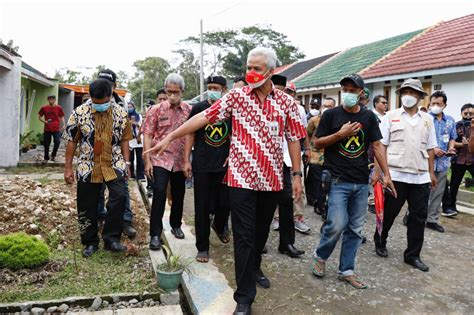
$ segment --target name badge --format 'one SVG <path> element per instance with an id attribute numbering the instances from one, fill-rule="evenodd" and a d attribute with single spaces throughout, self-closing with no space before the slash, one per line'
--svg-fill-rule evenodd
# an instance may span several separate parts
<path id="1" fill-rule="evenodd" d="M 442 139 L 444 143 L 448 143 L 449 141 L 449 135 L 448 134 L 444 134 L 442 138 Z"/>
<path id="2" fill-rule="evenodd" d="M 279 123 L 277 122 L 270 122 L 269 128 L 269 132 L 271 136 L 278 136 L 279 132 Z"/>

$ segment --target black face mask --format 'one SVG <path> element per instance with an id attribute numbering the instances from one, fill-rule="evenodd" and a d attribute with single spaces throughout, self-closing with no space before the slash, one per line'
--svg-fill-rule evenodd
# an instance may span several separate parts
<path id="1" fill-rule="evenodd" d="M 467 117 L 463 117 L 463 120 L 466 121 L 471 121 L 472 119 L 472 117 L 466 118 Z"/>

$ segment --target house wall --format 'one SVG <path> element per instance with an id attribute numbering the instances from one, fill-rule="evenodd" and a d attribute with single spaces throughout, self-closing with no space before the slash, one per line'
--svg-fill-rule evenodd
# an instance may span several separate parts
<path id="1" fill-rule="evenodd" d="M 34 90 L 36 90 L 35 98 L 33 104 L 30 102 L 29 106 L 33 106 L 29 122 L 26 121 L 27 117 L 27 106 L 23 106 L 23 111 L 22 116 L 25 121 L 25 125 L 24 132 L 33 131 L 33 135 L 36 135 L 38 133 L 42 133 L 44 128 L 44 124 L 38 120 L 38 113 L 41 107 L 48 103 L 47 98 L 48 95 L 54 95 L 58 96 L 58 83 L 51 87 L 48 87 L 38 83 L 26 78 L 21 78 L 21 85 L 25 92 L 25 97 L 30 101 Z"/>
<path id="2" fill-rule="evenodd" d="M 339 105 L 338 94 L 340 90 L 339 88 L 332 88 L 330 89 L 325 89 L 308 92 L 303 93 L 299 93 L 298 92 L 297 97 L 302 97 L 303 101 L 303 103 L 308 111 L 309 109 L 309 103 L 312 97 L 312 95 L 317 94 L 322 94 L 322 100 L 326 97 L 331 97 L 335 99 L 336 101 L 336 106 L 338 106 Z"/>
<path id="3" fill-rule="evenodd" d="M 14 62 L 10 70 L 0 67 L 0 103 L 2 110 L 2 115 L 0 115 L 0 127 L 1 125 L 0 134 L 2 142 L 2 148 L 0 151 L 0 167 L 9 167 L 16 166 L 19 160 L 19 148 L 20 126 L 18 117 L 20 116 L 20 88 L 21 66 L 21 57 L 11 57 Z"/>
<path id="4" fill-rule="evenodd" d="M 61 91 L 59 91 L 58 102 L 58 103 L 63 109 L 65 115 L 65 119 L 66 123 L 74 108 L 75 93 L 74 91 L 70 91 L 69 93 Z"/>
<path id="5" fill-rule="evenodd" d="M 435 85 L 441 84 L 441 90 L 445 92 L 448 99 L 445 113 L 452 116 L 456 121 L 461 119 L 460 110 L 462 106 L 467 103 L 474 103 L 474 71 L 468 72 L 453 74 L 448 74 L 433 76 L 433 92 Z"/>

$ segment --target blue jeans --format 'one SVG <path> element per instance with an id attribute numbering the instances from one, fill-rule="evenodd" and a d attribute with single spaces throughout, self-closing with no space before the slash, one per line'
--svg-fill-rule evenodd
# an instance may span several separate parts
<path id="1" fill-rule="evenodd" d="M 338 274 L 345 276 L 354 275 L 355 260 L 358 249 L 362 243 L 362 229 L 366 219 L 367 213 L 367 207 L 368 185 L 343 182 L 337 182 L 332 180 L 330 190 L 328 197 L 328 213 L 327 222 L 323 229 L 319 245 L 314 251 L 314 255 L 318 260 L 325 261 L 330 257 L 342 233 L 342 242 Z"/>

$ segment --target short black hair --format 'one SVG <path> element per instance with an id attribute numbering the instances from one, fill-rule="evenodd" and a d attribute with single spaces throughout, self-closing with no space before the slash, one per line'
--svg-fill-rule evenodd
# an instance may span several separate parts
<path id="1" fill-rule="evenodd" d="M 386 99 L 387 98 L 383 95 L 376 95 L 373 100 L 373 105 L 375 106 L 378 102 L 379 104 L 380 99 L 382 98 Z"/>
<path id="2" fill-rule="evenodd" d="M 329 100 L 333 102 L 334 104 L 335 106 L 336 104 L 336 100 L 334 98 L 330 97 L 325 97 L 324 100 Z"/>
<path id="3" fill-rule="evenodd" d="M 112 86 L 110 81 L 105 79 L 97 79 L 91 83 L 89 87 L 89 91 L 91 98 L 101 99 L 112 95 Z"/>
<path id="4" fill-rule="evenodd" d="M 461 114 L 464 110 L 474 108 L 474 105 L 470 103 L 466 103 L 468 104 L 464 104 L 461 108 Z"/>
<path id="5" fill-rule="evenodd" d="M 233 82 L 236 83 L 241 81 L 244 82 L 245 85 L 249 85 L 248 84 L 245 79 L 244 77 L 238 77 L 236 78 L 235 78 Z"/>
<path id="6" fill-rule="evenodd" d="M 433 98 L 437 98 L 442 97 L 445 104 L 447 103 L 447 97 L 445 93 L 446 92 L 441 91 L 438 91 L 434 92 L 430 97 L 430 101 Z"/>
<path id="7" fill-rule="evenodd" d="M 166 94 L 166 92 L 164 88 L 161 88 L 156 92 L 156 96 L 157 98 L 159 94 Z"/>
<path id="8" fill-rule="evenodd" d="M 51 95 L 47 96 L 48 101 L 50 99 L 56 99 L 56 96 L 54 95 Z"/>

